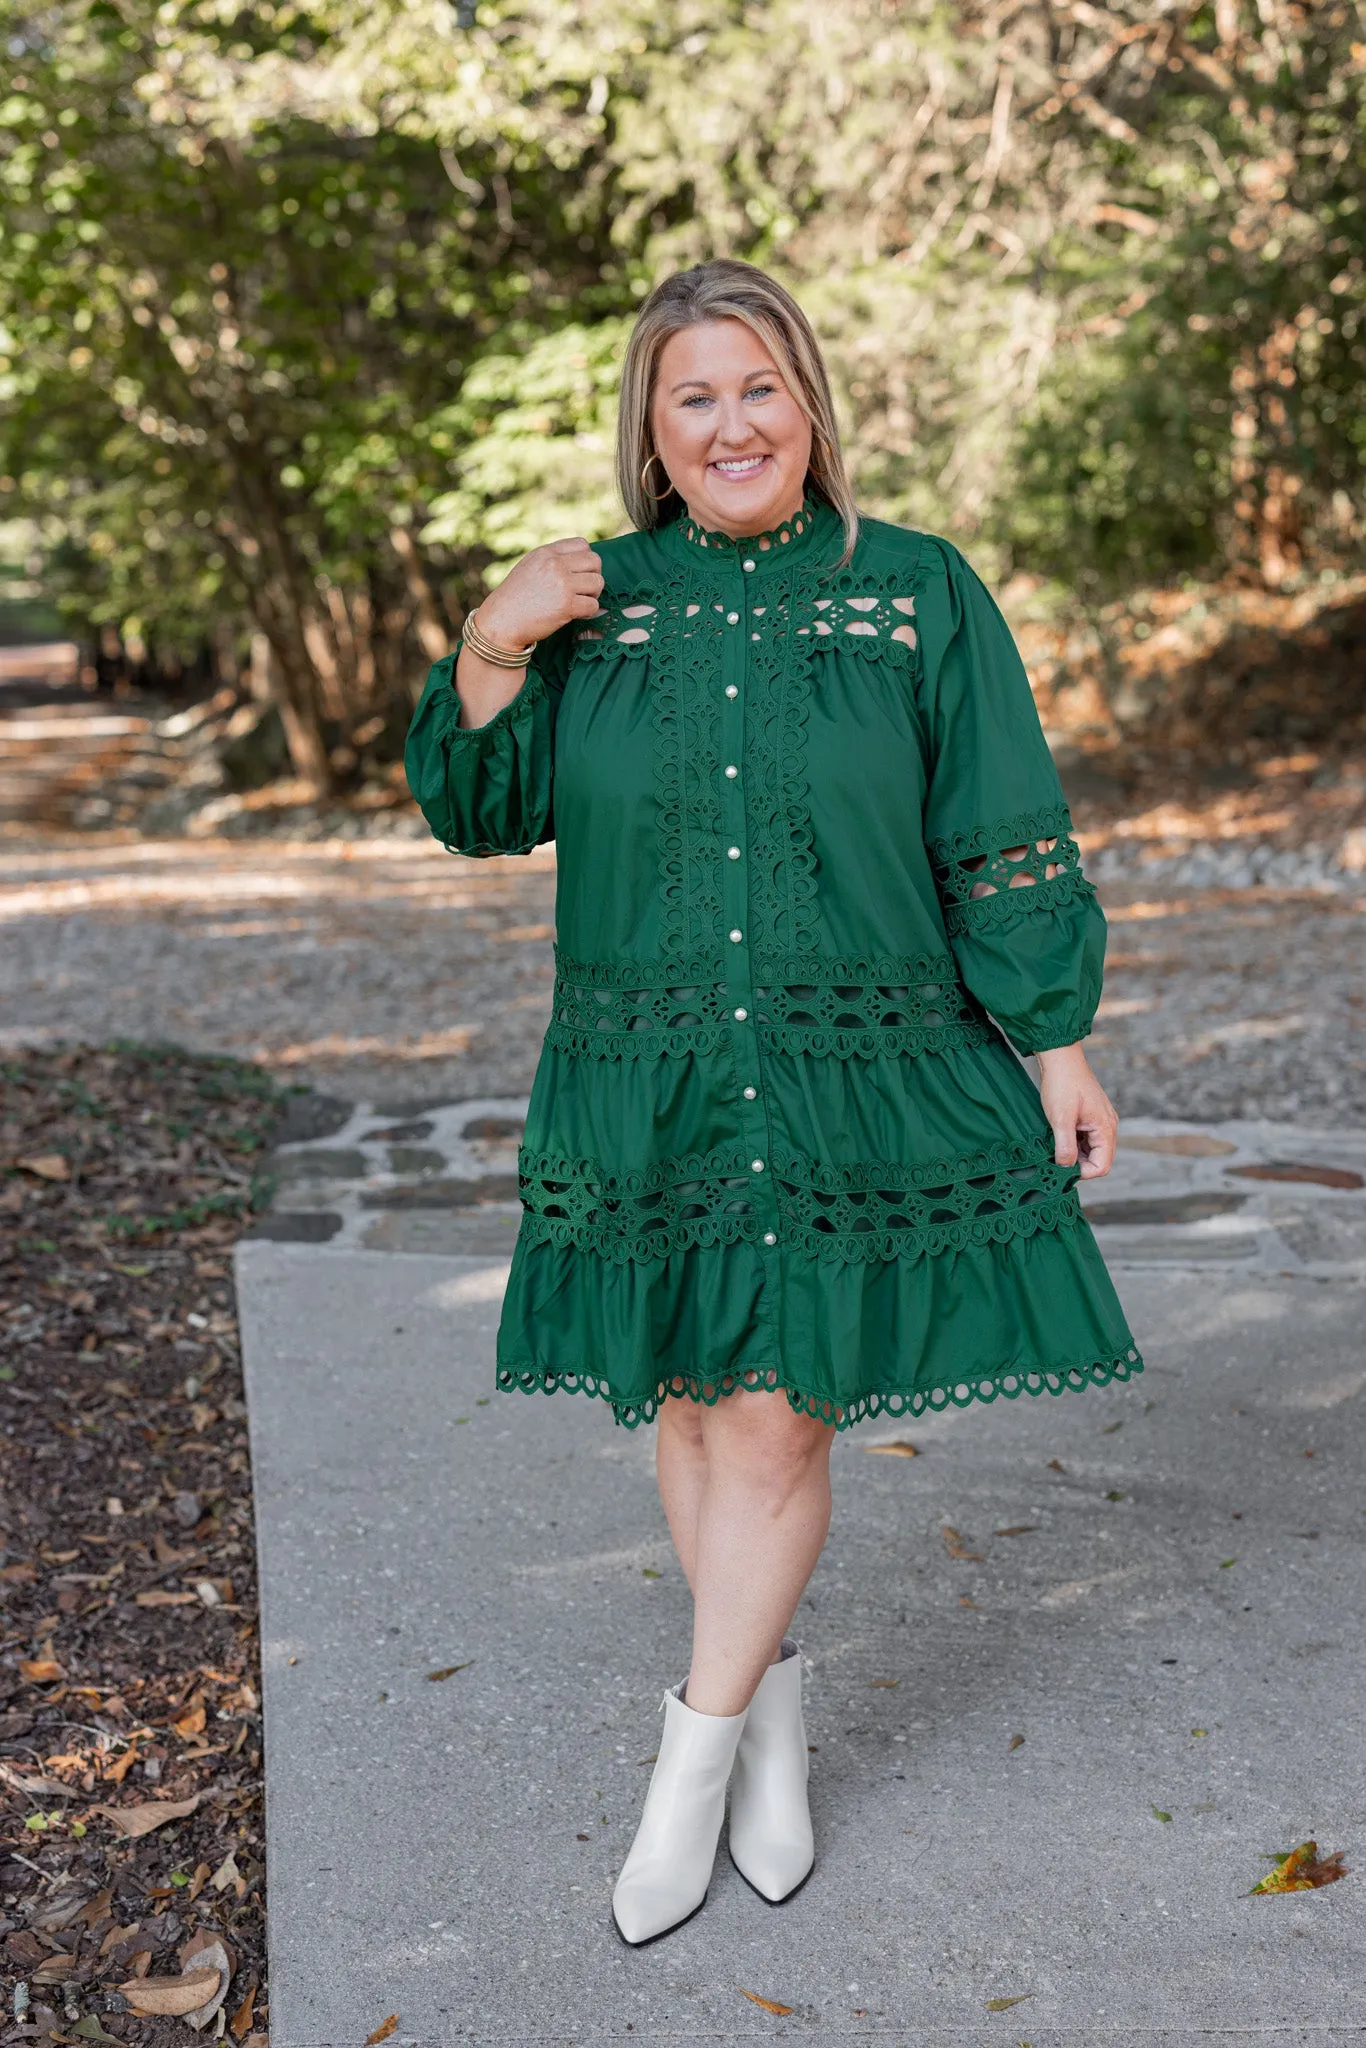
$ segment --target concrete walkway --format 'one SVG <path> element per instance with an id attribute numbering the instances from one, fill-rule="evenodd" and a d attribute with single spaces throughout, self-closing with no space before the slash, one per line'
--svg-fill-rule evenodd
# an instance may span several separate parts
<path id="1" fill-rule="evenodd" d="M 657 1748 L 660 1693 L 686 1668 L 687 1598 L 652 1487 L 652 1434 L 619 1430 L 597 1402 L 496 1393 L 491 1362 L 514 1208 L 502 1182 L 516 1103 L 407 1108 L 412 1136 L 363 1113 L 300 1145 L 280 1217 L 338 1216 L 330 1243 L 248 1241 L 238 1263 L 262 1559 L 274 2048 L 350 2047 L 395 2014 L 394 2044 L 783 2040 L 1089 2048 L 1098 2042 L 1359 2043 L 1366 2034 L 1361 1907 L 1366 1785 L 1360 1714 L 1366 1623 L 1365 1298 L 1366 1138 L 1251 1127 L 1136 1127 L 1097 1215 L 1149 1369 L 1131 1385 L 859 1428 L 836 1442 L 834 1534 L 801 1612 L 819 1863 L 810 1884 L 779 1912 L 762 1904 L 721 1855 L 706 1909 L 678 1933 L 640 1952 L 619 1943 L 607 1907 Z M 1308 1836 L 1347 1853 L 1348 1880 L 1308 1895 L 1248 1898 L 1270 1857 Z M 363 1206 L 426 1175 L 443 1193 Z M 916 1444 L 918 1458 L 869 1454 L 893 1438 Z M 436 1249 L 402 1249 L 415 1217 Z M 440 1155 L 422 1165 L 392 1157 L 404 1145 Z"/>

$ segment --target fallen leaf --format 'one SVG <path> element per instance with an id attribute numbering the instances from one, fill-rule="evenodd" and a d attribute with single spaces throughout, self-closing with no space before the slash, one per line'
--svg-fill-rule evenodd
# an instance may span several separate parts
<path id="1" fill-rule="evenodd" d="M 375 2045 L 387 2039 L 395 2030 L 398 2024 L 399 2018 L 398 2014 L 391 2014 L 370 2034 L 366 2037 L 365 2048 L 375 2048 Z"/>
<path id="2" fill-rule="evenodd" d="M 219 1990 L 220 1972 L 213 1968 L 198 1968 L 175 1978 L 131 1978 L 116 1986 L 134 2012 L 144 2015 L 187 2016 L 202 2007 Z"/>
<path id="3" fill-rule="evenodd" d="M 872 1689 L 892 1689 L 899 1685 L 899 1680 L 893 1679 L 880 1679 L 869 1682 Z"/>
<path id="4" fill-rule="evenodd" d="M 999 1537 L 1013 1537 L 1025 1533 L 1029 1533 L 1038 1529 L 1040 1525 L 1013 1525 L 995 1530 L 994 1534 Z"/>
<path id="5" fill-rule="evenodd" d="M 173 1722 L 174 1731 L 182 1737 L 187 1739 L 202 1732 L 206 1722 L 206 1708 L 201 1695 L 194 1705 Z"/>
<path id="6" fill-rule="evenodd" d="M 41 1935 L 58 1933 L 66 1930 L 78 1919 L 85 1918 L 86 1902 L 83 1894 L 69 1892 L 52 1899 L 31 1916 L 29 1923 L 33 1931 Z"/>
<path id="7" fill-rule="evenodd" d="M 957 1530 L 945 1524 L 940 1531 L 949 1556 L 954 1559 L 965 1561 L 985 1561 L 983 1554 L 970 1552 L 964 1546 L 963 1539 Z"/>
<path id="8" fill-rule="evenodd" d="M 1228 1559 L 1221 1561 L 1220 1566 L 1221 1569 L 1231 1568 L 1237 1561 L 1236 1557 L 1232 1557 Z"/>
<path id="9" fill-rule="evenodd" d="M 89 2014 L 72 2025 L 70 2031 L 71 2037 L 80 2041 L 112 2044 L 112 2048 L 128 2048 L 120 2039 L 103 2030 L 97 2018 L 93 2014 Z"/>
<path id="10" fill-rule="evenodd" d="M 1065 1473 L 1067 1468 L 1055 1457 L 1049 1461 L 1048 1468 L 1056 1471 L 1060 1473 Z"/>
<path id="11" fill-rule="evenodd" d="M 250 2031 L 253 2015 L 256 1986 L 252 1983 L 229 2024 L 230 2032 L 239 2040 Z"/>
<path id="12" fill-rule="evenodd" d="M 136 1934 L 139 1930 L 140 1923 L 135 1922 L 122 1927 L 116 1926 L 110 1929 L 101 1943 L 98 1954 L 102 1959 L 113 1948 Z"/>
<path id="13" fill-rule="evenodd" d="M 20 1660 L 19 1669 L 21 1677 L 31 1683 L 48 1683 L 58 1681 L 65 1676 L 64 1670 L 54 1658 L 47 1657 L 29 1660 Z"/>
<path id="14" fill-rule="evenodd" d="M 1149 1808 L 1154 1818 L 1163 1823 L 1169 1823 L 1172 1819 L 1172 1813 L 1159 1809 L 1154 1805 Z"/>
<path id="15" fill-rule="evenodd" d="M 1024 1745 L 1026 1739 L 1023 1734 L 1017 1734 L 1012 1735 L 1008 1744 L 1008 1751 L 1012 1752 Z"/>
<path id="16" fill-rule="evenodd" d="M 663 1576 L 662 1572 L 654 1568 L 648 1567 L 642 1568 L 642 1575 L 650 1579 L 659 1579 Z"/>
<path id="17" fill-rule="evenodd" d="M 153 1589 L 135 1594 L 135 1604 L 148 1608 L 181 1606 L 195 1604 L 198 1597 L 196 1593 L 188 1591 L 175 1591 L 164 1589 Z"/>
<path id="18" fill-rule="evenodd" d="M 1309 1839 L 1278 1860 L 1275 1868 L 1253 1887 L 1247 1895 L 1263 1895 L 1298 1892 L 1319 1888 L 1337 1881 L 1349 1874 L 1343 1860 L 1345 1852 L 1340 1850 L 1320 1859 L 1316 1840 Z"/>
<path id="19" fill-rule="evenodd" d="M 1124 1500 L 1126 1496 L 1125 1492 L 1121 1490 L 1109 1490 L 1105 1497 L 1112 1502 L 1118 1502 Z"/>
<path id="20" fill-rule="evenodd" d="M 37 1570 L 34 1565 L 20 1562 L 0 1569 L 0 1582 L 9 1583 L 27 1583 L 35 1581 L 37 1577 Z"/>
<path id="21" fill-rule="evenodd" d="M 241 1876 L 236 1864 L 234 1855 L 230 1853 L 212 1874 L 210 1881 L 216 1890 L 223 1891 L 230 1886 L 235 1886 Z"/>
<path id="22" fill-rule="evenodd" d="M 1123 1424 L 1122 1420 L 1118 1420 L 1102 1427 L 1099 1433 L 1104 1434 L 1110 1434 L 1115 1433 L 1122 1428 Z"/>
<path id="23" fill-rule="evenodd" d="M 200 2030 L 218 2015 L 228 1990 L 235 1961 L 222 1937 L 209 1928 L 204 1928 L 192 1935 L 178 1952 L 184 1981 L 207 1970 L 213 1971 L 216 1982 L 204 2002 L 183 2015 L 192 2028 Z"/>
<path id="24" fill-rule="evenodd" d="M 37 1177 L 52 1182 L 65 1182 L 71 1179 L 70 1163 L 59 1152 L 16 1159 L 16 1167 Z"/>
<path id="25" fill-rule="evenodd" d="M 1012 1996 L 994 1998 L 986 2000 L 986 2010 L 993 2012 L 999 2012 L 1007 2010 L 1014 2006 L 1031 1998 L 1037 1994 L 1029 1993 Z"/>
<path id="26" fill-rule="evenodd" d="M 453 1666 L 439 1668 L 426 1674 L 427 1680 L 433 1682 L 441 1682 L 471 1666 L 475 1660 L 471 1659 Z"/>
<path id="27" fill-rule="evenodd" d="M 197 1865 L 191 1876 L 187 1893 L 188 1900 L 193 1901 L 199 1894 L 211 1876 L 211 1866 L 207 1863 L 202 1862 Z"/>
<path id="28" fill-rule="evenodd" d="M 792 2008 L 742 1987 L 736 1987 L 741 1990 L 741 1994 L 768 2013 L 779 2016 L 786 2016 L 792 2013 Z"/>
<path id="29" fill-rule="evenodd" d="M 0 1762 L 0 1780 L 8 1784 L 15 1790 L 31 1796 L 55 1796 L 76 1797 L 76 1788 L 65 1785 L 62 1781 L 41 1775 L 25 1776 L 10 1766 Z"/>
<path id="30" fill-rule="evenodd" d="M 88 1812 L 108 1817 L 127 1837 L 138 1837 L 148 1834 L 169 1821 L 186 1817 L 196 1810 L 203 1795 L 198 1792 L 184 1801 L 152 1801 L 121 1807 L 94 1803 Z"/>
<path id="31" fill-rule="evenodd" d="M 907 1440 L 895 1440 L 884 1443 L 867 1444 L 862 1447 L 868 1454 L 885 1455 L 906 1458 L 912 1458 L 920 1454 L 917 1446 Z"/>
<path id="32" fill-rule="evenodd" d="M 976 1608 L 977 1604 L 970 1596 L 964 1595 L 959 1598 L 959 1605 L 970 1608 Z"/>
<path id="33" fill-rule="evenodd" d="M 105 1887 L 87 1902 L 79 1916 L 89 1928 L 93 1928 L 109 1912 L 113 1899 L 113 1888 Z"/>
<path id="34" fill-rule="evenodd" d="M 1193 1727 L 1191 1730 L 1192 1737 L 1204 1737 L 1208 1735 L 1208 1730 L 1202 1727 Z"/>
<path id="35" fill-rule="evenodd" d="M 106 1781 L 120 1784 L 139 1754 L 136 1740 L 132 1740 L 116 1761 L 108 1766 L 103 1774 Z"/>

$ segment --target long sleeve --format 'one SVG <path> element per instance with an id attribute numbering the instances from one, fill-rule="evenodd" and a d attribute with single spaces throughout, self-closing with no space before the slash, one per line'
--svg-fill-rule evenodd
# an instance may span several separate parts
<path id="1" fill-rule="evenodd" d="M 451 851 L 476 856 L 530 852 L 538 844 L 553 837 L 553 768 L 555 723 L 570 653 L 570 637 L 564 628 L 536 647 L 519 693 L 480 727 L 460 727 L 460 702 L 454 683 L 455 652 L 432 666 L 407 734 L 404 760 L 409 786 L 434 835 Z"/>
<path id="2" fill-rule="evenodd" d="M 1083 875 L 1062 789 L 1043 734 L 1022 660 L 999 608 L 972 568 L 951 544 L 936 539 L 924 548 L 929 575 L 917 600 L 930 757 L 925 831 L 950 943 L 964 981 L 1022 1054 L 1071 1044 L 1089 1033 L 1100 995 L 1107 925 L 1093 888 Z"/>

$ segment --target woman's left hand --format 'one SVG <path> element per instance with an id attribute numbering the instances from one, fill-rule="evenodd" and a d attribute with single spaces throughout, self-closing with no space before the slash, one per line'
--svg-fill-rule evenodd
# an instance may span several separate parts
<path id="1" fill-rule="evenodd" d="M 1091 1069 L 1080 1043 L 1039 1053 L 1042 1105 L 1054 1134 L 1056 1162 L 1065 1166 L 1080 1162 L 1080 1177 L 1088 1180 L 1108 1174 L 1114 1161 L 1118 1115 Z"/>

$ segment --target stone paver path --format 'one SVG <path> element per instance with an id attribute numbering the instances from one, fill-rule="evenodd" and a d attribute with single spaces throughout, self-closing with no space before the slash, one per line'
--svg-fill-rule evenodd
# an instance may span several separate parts
<path id="1" fill-rule="evenodd" d="M 1109 1259 L 1142 1266 L 1205 1267 L 1328 1280 L 1366 1279 L 1366 1132 L 1319 1132 L 1249 1120 L 1199 1127 L 1143 1118 L 1125 1120 L 1116 1167 L 1102 1182 L 1083 1184 L 1082 1199 Z M 274 1158 L 279 1183 L 273 1212 L 256 1227 L 256 1236 L 376 1250 L 463 1253 L 510 1251 L 518 1225 L 517 1148 L 526 1108 L 525 1098 L 488 1096 L 449 1103 L 389 1100 L 377 1105 L 299 1105 L 312 1129 L 280 1146 Z"/>

